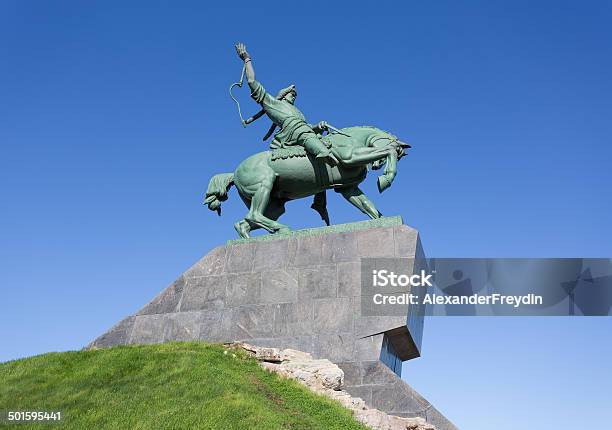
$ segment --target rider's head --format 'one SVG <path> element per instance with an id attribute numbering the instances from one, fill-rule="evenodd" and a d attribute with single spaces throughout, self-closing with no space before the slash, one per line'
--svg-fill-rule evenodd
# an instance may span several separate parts
<path id="1" fill-rule="evenodd" d="M 284 100 L 283 99 L 292 104 L 294 104 L 295 100 L 297 97 L 297 91 L 295 85 L 289 85 L 291 86 L 285 88 L 278 92 L 277 99 L 282 100 Z"/>

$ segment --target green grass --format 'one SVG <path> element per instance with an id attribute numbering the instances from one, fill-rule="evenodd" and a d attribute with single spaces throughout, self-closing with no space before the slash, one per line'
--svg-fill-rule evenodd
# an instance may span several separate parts
<path id="1" fill-rule="evenodd" d="M 350 412 L 337 403 L 313 393 L 296 382 L 281 378 L 261 368 L 256 361 L 241 351 L 234 351 L 224 354 L 225 348 L 219 345 L 192 342 L 139 346 L 125 346 L 106 349 L 73 352 L 51 353 L 0 364 L 0 411 L 62 411 L 61 424 L 28 423 L 11 426 L 20 429 L 62 428 L 73 429 L 352 429 L 365 430 L 363 426 L 353 419 Z"/>

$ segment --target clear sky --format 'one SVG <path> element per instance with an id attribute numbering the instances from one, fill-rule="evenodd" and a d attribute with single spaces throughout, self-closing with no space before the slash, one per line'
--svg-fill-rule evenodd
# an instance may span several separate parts
<path id="1" fill-rule="evenodd" d="M 50 351 L 80 348 L 123 317 L 134 312 L 210 249 L 235 236 L 232 225 L 246 210 L 233 191 L 221 219 L 200 204 L 210 175 L 232 171 L 240 160 L 266 146 L 260 141 L 269 124 L 265 119 L 243 130 L 226 89 L 239 77 L 241 65 L 233 50 L 233 42 L 244 41 L 252 54 L 258 77 L 273 93 L 292 82 L 299 86 L 298 104 L 312 123 L 323 119 L 338 127 L 367 124 L 387 129 L 415 147 L 401 162 L 394 186 L 379 197 L 373 178 L 363 187 L 385 215 L 402 215 L 406 223 L 420 230 L 428 257 L 611 257 L 612 113 L 612 6 L 609 1 L 569 2 L 564 1 L 368 2 L 368 6 L 325 2 L 226 2 L 233 7 L 206 6 L 204 2 L 63 2 L 0 1 L 0 259 L 1 263 L 0 361 Z M 462 429 L 480 430 L 528 427 L 555 430 L 575 421 L 599 429 L 610 423 L 612 342 L 610 318 L 439 318 L 426 321 L 422 358 L 405 364 L 405 378 Z M 293 202 L 282 221 L 295 228 L 321 225 L 309 202 Z M 333 223 L 361 220 L 363 216 L 332 192 L 328 202 Z M 238 91 L 247 114 L 256 110 L 245 89 Z"/>

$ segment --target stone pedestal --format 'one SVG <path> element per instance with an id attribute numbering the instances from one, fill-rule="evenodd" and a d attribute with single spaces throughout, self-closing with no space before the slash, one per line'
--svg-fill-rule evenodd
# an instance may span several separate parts
<path id="1" fill-rule="evenodd" d="M 326 358 L 338 364 L 345 371 L 345 390 L 365 400 L 368 405 L 394 415 L 423 417 L 442 430 L 455 428 L 450 422 L 400 378 L 402 361 L 419 357 L 424 317 L 408 313 L 403 317 L 361 315 L 361 258 L 402 257 L 413 259 L 415 268 L 425 259 L 417 231 L 402 224 L 400 216 L 376 220 L 298 231 L 285 235 L 271 235 L 232 241 L 211 251 L 133 316 L 127 317 L 93 342 L 91 346 L 102 347 L 115 345 L 195 340 L 214 342 L 244 341 L 254 345 L 296 349 L 311 353 L 316 358 Z"/>

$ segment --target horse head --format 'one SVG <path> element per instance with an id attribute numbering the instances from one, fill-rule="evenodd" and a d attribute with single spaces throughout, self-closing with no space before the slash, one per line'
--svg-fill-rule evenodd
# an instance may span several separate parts
<path id="1" fill-rule="evenodd" d="M 390 187 L 397 173 L 397 163 L 406 153 L 406 149 L 411 147 L 410 145 L 400 141 L 396 136 L 392 134 L 374 127 L 368 127 L 370 130 L 365 140 L 365 145 L 368 147 L 383 149 L 387 148 L 392 149 L 386 153 L 386 155 L 371 163 L 372 170 L 378 170 L 384 166 L 384 170 L 382 175 L 378 177 L 377 183 L 379 192 L 382 192 Z"/>

